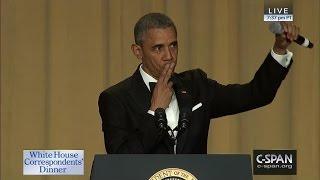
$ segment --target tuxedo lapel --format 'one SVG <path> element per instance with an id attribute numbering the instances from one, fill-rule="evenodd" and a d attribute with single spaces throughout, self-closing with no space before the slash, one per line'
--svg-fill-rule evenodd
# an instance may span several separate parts
<path id="1" fill-rule="evenodd" d="M 130 92 L 129 93 L 135 102 L 139 107 L 142 113 L 146 112 L 149 110 L 151 102 L 151 93 L 145 84 L 140 73 L 139 68 L 140 64 L 137 69 L 133 75 L 131 76 L 132 80 L 131 88 L 132 88 Z"/>
<path id="2" fill-rule="evenodd" d="M 177 135 L 177 153 L 182 153 L 183 151 L 183 149 L 188 138 L 187 139 L 190 129 L 190 127 L 186 129 L 185 128 L 184 132 L 179 131 Z M 190 86 L 190 84 L 192 83 L 188 82 L 181 77 L 180 78 L 180 79 L 182 82 L 184 89 L 182 90 L 187 92 L 191 97 L 188 101 L 190 102 L 183 102 L 189 104 L 194 104 L 194 98 L 193 94 L 192 89 Z M 177 96 L 178 105 L 181 110 L 182 105 L 180 104 L 182 103 L 180 99 Z M 192 112 L 191 113 L 189 121 L 189 125 L 192 123 L 193 119 Z M 179 93 L 181 92 L 176 92 L 176 96 Z M 176 74 L 174 75 L 179 76 L 179 74 Z"/>
<path id="3" fill-rule="evenodd" d="M 143 114 L 147 113 L 149 109 L 151 104 L 151 100 L 152 96 L 151 93 L 144 82 L 141 75 L 139 68 L 140 64 L 137 69 L 133 75 L 131 76 L 132 80 L 131 88 L 132 88 L 130 92 L 129 93 L 132 99 L 134 100 L 138 107 L 141 114 Z M 169 152 L 173 152 L 173 145 L 168 134 L 164 137 L 163 141 L 166 145 L 169 151 Z M 141 123 L 144 123 L 142 120 Z"/>

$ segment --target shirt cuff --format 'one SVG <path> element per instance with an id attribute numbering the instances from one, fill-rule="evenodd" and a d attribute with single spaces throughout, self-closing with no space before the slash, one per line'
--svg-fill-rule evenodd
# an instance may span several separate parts
<path id="1" fill-rule="evenodd" d="M 286 50 L 286 54 L 282 55 L 276 54 L 273 50 L 273 48 L 271 48 L 271 56 L 280 64 L 284 67 L 287 68 L 289 65 L 291 61 L 291 59 L 293 55 L 293 53 L 288 50 Z"/>
<path id="2" fill-rule="evenodd" d="M 148 113 L 154 116 L 155 112 L 151 110 L 148 110 Z"/>

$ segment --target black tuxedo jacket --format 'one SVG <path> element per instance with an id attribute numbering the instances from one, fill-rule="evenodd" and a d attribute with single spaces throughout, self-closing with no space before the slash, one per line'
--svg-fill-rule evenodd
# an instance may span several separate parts
<path id="1" fill-rule="evenodd" d="M 192 102 L 193 106 L 202 102 L 202 106 L 191 113 L 190 125 L 187 130 L 182 133 L 178 133 L 176 152 L 185 154 L 190 153 L 196 153 L 200 154 L 207 153 L 207 141 L 210 119 L 242 112 L 263 106 L 271 103 L 282 81 L 285 77 L 289 68 L 285 68 L 275 61 L 269 53 L 261 66 L 255 74 L 254 78 L 247 84 L 241 84 L 222 85 L 214 80 L 207 78 L 207 76 L 201 69 L 190 70 L 177 74 L 182 80 L 188 92 L 192 97 Z M 147 113 L 150 107 L 151 95 L 142 78 L 138 68 L 132 76 L 102 92 L 99 97 L 99 110 L 102 120 L 102 129 L 104 133 L 105 146 L 108 153 L 173 153 L 173 145 L 169 137 L 167 132 L 160 131 L 156 126 L 154 116 Z"/>

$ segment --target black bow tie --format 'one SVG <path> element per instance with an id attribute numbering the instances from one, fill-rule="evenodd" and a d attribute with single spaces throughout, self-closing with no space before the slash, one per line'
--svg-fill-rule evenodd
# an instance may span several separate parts
<path id="1" fill-rule="evenodd" d="M 149 82 L 149 85 L 151 94 L 152 94 L 156 84 L 156 82 Z"/>

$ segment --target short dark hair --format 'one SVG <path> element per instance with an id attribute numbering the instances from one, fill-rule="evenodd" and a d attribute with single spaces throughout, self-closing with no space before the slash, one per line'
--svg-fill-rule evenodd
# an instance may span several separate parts
<path id="1" fill-rule="evenodd" d="M 164 28 L 173 27 L 175 31 L 176 35 L 177 33 L 177 31 L 174 23 L 169 17 L 164 14 L 160 13 L 148 13 L 139 19 L 135 25 L 134 29 L 134 33 L 135 43 L 139 45 L 142 45 L 143 43 L 143 39 L 142 41 L 143 34 L 147 32 L 149 29 L 156 28 Z"/>

